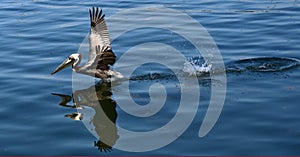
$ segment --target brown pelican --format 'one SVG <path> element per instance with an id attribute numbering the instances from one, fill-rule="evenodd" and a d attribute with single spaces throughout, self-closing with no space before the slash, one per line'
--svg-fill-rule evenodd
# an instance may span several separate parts
<path id="1" fill-rule="evenodd" d="M 89 11 L 90 15 L 90 25 L 91 25 L 89 37 L 89 58 L 86 64 L 82 66 L 78 66 L 81 61 L 82 57 L 80 53 L 70 55 L 67 59 L 56 68 L 51 74 L 52 75 L 63 69 L 72 65 L 72 70 L 78 73 L 89 75 L 95 77 L 100 78 L 104 81 L 112 77 L 119 78 L 124 77 L 118 72 L 110 70 L 110 65 L 114 64 L 116 60 L 116 57 L 110 46 L 110 41 L 109 34 L 104 17 L 106 16 L 102 13 L 102 9 L 100 9 L 92 7 Z"/>

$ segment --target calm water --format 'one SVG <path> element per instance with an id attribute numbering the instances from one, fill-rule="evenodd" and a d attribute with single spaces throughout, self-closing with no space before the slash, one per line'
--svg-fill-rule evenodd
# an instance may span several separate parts
<path id="1" fill-rule="evenodd" d="M 154 0 L 150 2 L 138 1 L 114 1 L 108 0 L 83 2 L 78 0 L 64 2 L 60 1 L 41 0 L 21 1 L 2 1 L 0 13 L 0 32 L 1 44 L 0 63 L 1 97 L 0 116 L 0 155 L 300 155 L 300 107 L 298 101 L 300 97 L 300 66 L 284 70 L 277 70 L 270 72 L 261 72 L 250 69 L 252 65 L 256 66 L 257 61 L 242 61 L 249 58 L 278 57 L 300 59 L 300 33 L 299 29 L 300 21 L 300 3 L 296 0 L 271 0 L 249 1 L 244 0 L 214 1 L 205 0 L 200 2 L 190 0 L 174 1 L 168 0 L 164 1 Z M 147 5 L 157 5 L 179 10 L 193 17 L 203 25 L 214 39 L 223 57 L 226 66 L 234 65 L 242 67 L 243 71 L 234 70 L 227 72 L 227 95 L 222 113 L 217 123 L 208 135 L 202 138 L 198 138 L 198 132 L 208 105 L 211 85 L 207 79 L 199 78 L 199 82 L 201 86 L 201 99 L 197 114 L 189 128 L 176 140 L 163 148 L 147 152 L 139 153 L 126 152 L 113 148 L 110 153 L 101 152 L 93 145 L 97 140 L 80 121 L 75 121 L 63 116 L 70 113 L 76 112 L 76 109 L 59 106 L 60 98 L 50 93 L 58 93 L 68 95 L 72 95 L 72 70 L 65 70 L 54 76 L 48 74 L 70 54 L 76 52 L 89 30 L 89 22 L 88 9 L 92 6 L 102 6 L 107 17 L 111 16 L 122 10 Z M 117 118 L 111 117 L 120 126 L 139 131 L 152 130 L 164 125 L 176 112 L 180 95 L 176 91 L 177 78 L 166 76 L 150 79 L 146 77 L 150 72 L 169 73 L 159 66 L 152 68 L 145 65 L 135 71 L 142 78 L 132 81 L 130 86 L 133 98 L 138 104 L 145 105 L 150 101 L 148 91 L 150 85 L 158 81 L 167 87 L 168 96 L 166 105 L 160 112 L 159 116 L 140 119 L 126 114 L 117 104 L 115 109 L 118 114 Z M 130 40 L 121 38 L 112 43 L 118 57 L 134 44 L 150 41 L 170 41 L 165 43 L 172 45 L 167 33 L 154 35 L 153 29 L 135 30 L 129 34 Z M 197 57 L 194 49 L 179 40 L 172 43 L 186 50 L 186 56 Z M 275 58 L 267 61 L 274 67 L 271 63 L 279 62 Z M 291 64 L 287 61 L 282 60 L 283 64 Z"/>

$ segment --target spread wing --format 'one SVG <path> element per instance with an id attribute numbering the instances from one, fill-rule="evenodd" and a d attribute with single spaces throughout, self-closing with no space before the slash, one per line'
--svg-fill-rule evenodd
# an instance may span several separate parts
<path id="1" fill-rule="evenodd" d="M 92 61 L 91 59 L 91 64 L 87 64 L 82 67 L 79 67 L 76 72 L 88 75 L 99 78 L 104 79 L 104 80 L 111 76 L 111 74 L 107 73 L 106 69 L 107 70 L 109 70 L 109 65 L 113 65 L 115 63 L 116 59 L 116 57 L 112 50 L 111 50 L 109 46 L 104 47 L 99 45 L 95 47 L 96 53 L 95 57 Z"/>
<path id="2" fill-rule="evenodd" d="M 105 70 L 109 70 L 109 65 L 113 65 L 115 63 L 116 59 L 116 57 L 112 50 L 111 51 L 110 47 L 106 46 L 107 47 L 101 47 L 99 44 L 96 48 L 97 58 L 97 62 L 94 63 L 97 63 L 96 69 Z"/>
<path id="3" fill-rule="evenodd" d="M 96 69 L 105 70 L 109 70 L 109 65 L 113 65 L 115 63 L 116 59 L 116 57 L 112 50 L 107 46 L 103 46 L 97 45 L 95 48 L 96 53 L 96 57 L 95 57 L 93 62 L 89 67 L 88 69 Z"/>
<path id="4" fill-rule="evenodd" d="M 96 46 L 101 45 L 99 46 L 107 48 L 108 51 L 111 50 L 110 45 L 110 41 L 109 34 L 104 17 L 106 16 L 103 14 L 102 13 L 102 9 L 98 10 L 100 9 L 93 7 L 89 10 L 90 16 L 90 26 L 91 24 L 89 39 L 89 59 L 87 64 L 90 65 L 94 62 L 97 56 L 96 50 Z"/>

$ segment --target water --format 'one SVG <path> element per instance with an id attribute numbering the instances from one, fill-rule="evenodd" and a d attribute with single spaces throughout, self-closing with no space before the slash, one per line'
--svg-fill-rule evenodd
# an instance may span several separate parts
<path id="1" fill-rule="evenodd" d="M 194 1 L 190 0 L 180 1 L 160 1 L 154 0 L 150 2 L 136 1 L 57 1 L 41 0 L 21 1 L 5 1 L 1 2 L 0 21 L 1 52 L 0 57 L 1 100 L 0 113 L 0 155 L 7 155 L 300 155 L 300 121 L 298 101 L 299 97 L 300 69 L 297 65 L 287 69 L 266 71 L 265 68 L 276 68 L 296 63 L 283 60 L 278 62 L 278 58 L 300 59 L 299 50 L 300 33 L 299 29 L 300 15 L 300 4 L 297 0 L 229 1 Z M 70 69 L 61 72 L 54 76 L 50 76 L 50 72 L 63 60 L 70 54 L 76 52 L 89 30 L 89 22 L 88 9 L 92 6 L 102 6 L 107 17 L 112 16 L 122 10 L 135 7 L 141 7 L 146 5 L 157 5 L 179 10 L 189 15 L 201 23 L 214 39 L 222 55 L 227 69 L 232 65 L 246 69 L 241 71 L 235 70 L 227 72 L 227 89 L 225 103 L 220 117 L 213 129 L 203 138 L 198 138 L 198 131 L 207 109 L 212 85 L 208 76 L 199 77 L 201 92 L 201 100 L 196 116 L 186 131 L 169 145 L 153 151 L 137 153 L 122 151 L 113 147 L 110 152 L 99 151 L 94 145 L 94 141 L 98 141 L 81 122 L 63 117 L 67 114 L 78 111 L 74 108 L 59 106 L 60 98 L 50 93 L 58 93 L 68 95 L 72 95 L 72 73 Z M 157 115 L 147 118 L 140 118 L 129 115 L 122 111 L 118 103 L 108 110 L 112 111 L 116 110 L 117 118 L 111 117 L 120 126 L 136 131 L 149 131 L 160 127 L 167 123 L 176 113 L 180 101 L 178 93 L 178 80 L 167 70 L 160 65 L 155 65 L 151 67 L 145 65 L 136 70 L 137 79 L 131 81 L 131 95 L 137 103 L 144 106 L 150 101 L 148 90 L 151 84 L 158 82 L 167 87 L 167 104 L 161 108 Z M 173 35 L 174 39 L 170 41 L 170 32 L 165 31 L 161 34 L 154 35 L 155 29 L 140 29 L 128 34 L 130 40 L 125 40 L 121 38 L 113 43 L 113 48 L 119 57 L 134 44 L 146 41 L 160 41 L 184 50 L 185 57 L 198 57 L 194 49 L 187 43 Z M 272 58 L 268 64 L 260 64 L 256 61 L 266 57 Z M 252 70 L 254 65 L 258 65 L 261 70 Z M 103 100 L 110 102 L 110 97 Z M 129 97 L 122 97 L 124 101 Z M 71 101 L 66 105 L 72 105 Z"/>

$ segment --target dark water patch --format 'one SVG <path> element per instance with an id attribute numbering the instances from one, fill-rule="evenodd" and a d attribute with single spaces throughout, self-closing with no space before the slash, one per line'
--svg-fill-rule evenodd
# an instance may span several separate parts
<path id="1" fill-rule="evenodd" d="M 132 81 L 145 80 L 166 80 L 175 79 L 176 77 L 176 75 L 169 73 L 147 73 L 149 74 L 137 75 L 133 76 L 129 79 Z"/>
<path id="2" fill-rule="evenodd" d="M 270 57 L 264 57 L 260 58 L 252 58 L 235 61 L 232 62 L 227 65 L 227 72 L 243 72 L 247 71 L 258 72 L 274 72 L 283 71 L 298 67 L 300 63 L 298 59 L 292 58 L 271 57 Z"/>

